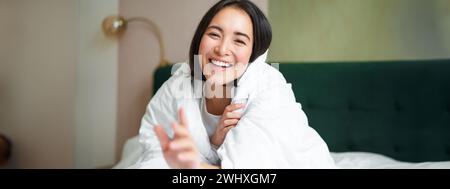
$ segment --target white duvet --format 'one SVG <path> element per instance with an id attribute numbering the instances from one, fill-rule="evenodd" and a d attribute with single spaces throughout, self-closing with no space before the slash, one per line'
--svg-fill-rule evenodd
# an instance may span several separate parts
<path id="1" fill-rule="evenodd" d="M 139 140 L 143 148 L 143 152 L 138 161 L 130 168 L 169 168 L 164 160 L 158 140 L 153 131 L 153 126 L 157 124 L 163 125 L 170 138 L 173 134 L 170 125 L 177 120 L 177 111 L 180 107 L 184 108 L 189 125 L 189 130 L 200 153 L 201 160 L 211 164 L 218 165 L 225 169 L 244 168 L 335 168 L 334 162 L 325 143 L 315 130 L 309 127 L 307 118 L 299 102 L 297 103 L 290 84 L 288 84 L 281 73 L 271 66 L 265 63 L 266 53 L 249 65 L 237 84 L 235 96 L 233 102 L 245 100 L 246 104 L 241 118 L 236 127 L 228 132 L 224 142 L 217 151 L 211 147 L 207 133 L 201 117 L 200 106 L 201 84 L 192 85 L 191 82 L 189 65 L 184 63 L 178 65 L 169 80 L 165 82 L 151 100 L 141 123 Z"/>
<path id="2" fill-rule="evenodd" d="M 331 155 L 335 163 L 338 168 L 349 169 L 450 169 L 450 161 L 436 162 L 429 162 L 413 163 L 398 161 L 389 157 L 380 154 L 365 152 L 344 152 L 340 153 L 332 152 Z M 129 168 L 136 163 L 142 154 L 143 150 L 138 141 L 138 135 L 128 140 L 125 145 L 122 155 L 121 161 L 115 165 L 114 169 L 120 169 Z"/>

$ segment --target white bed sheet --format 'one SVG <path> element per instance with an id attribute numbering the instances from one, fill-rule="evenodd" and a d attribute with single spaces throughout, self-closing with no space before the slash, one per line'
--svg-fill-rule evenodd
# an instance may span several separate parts
<path id="1" fill-rule="evenodd" d="M 333 152 L 331 154 L 336 164 L 339 168 L 350 169 L 450 169 L 450 161 L 434 162 L 422 162 L 418 163 L 402 162 L 380 154 L 365 152 L 345 152 L 337 153 Z"/>
<path id="2" fill-rule="evenodd" d="M 429 162 L 413 163 L 398 161 L 389 157 L 380 154 L 365 152 L 339 152 L 341 153 L 332 152 L 331 154 L 338 168 L 349 169 L 450 169 L 450 161 L 434 162 Z M 143 151 L 138 140 L 138 136 L 128 139 L 124 147 L 121 161 L 112 168 L 116 169 L 122 169 L 129 168 L 137 162 Z"/>

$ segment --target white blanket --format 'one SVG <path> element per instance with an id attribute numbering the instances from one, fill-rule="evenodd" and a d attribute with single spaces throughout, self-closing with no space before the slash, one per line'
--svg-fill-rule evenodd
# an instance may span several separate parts
<path id="1" fill-rule="evenodd" d="M 245 100 L 246 104 L 242 117 L 236 127 L 229 131 L 224 142 L 216 152 L 211 146 L 207 133 L 202 121 L 200 109 L 200 99 L 194 91 L 198 91 L 200 85 L 192 86 L 188 64 L 179 64 L 171 78 L 165 82 L 152 99 L 147 107 L 147 111 L 142 120 L 139 140 L 143 147 L 143 153 L 138 162 L 130 168 L 168 168 L 162 154 L 159 142 L 153 131 L 153 126 L 161 123 L 171 138 L 173 133 L 170 127 L 171 123 L 177 120 L 177 109 L 183 107 L 187 115 L 190 132 L 199 151 L 202 160 L 211 164 L 219 165 L 224 168 L 335 168 L 334 162 L 324 141 L 308 124 L 307 118 L 300 105 L 296 100 L 290 85 L 286 81 L 280 72 L 271 66 L 265 63 L 266 53 L 248 66 L 247 70 L 239 80 L 233 102 Z"/>
<path id="2" fill-rule="evenodd" d="M 415 163 L 399 161 L 383 155 L 374 153 L 366 152 L 343 152 L 337 153 L 335 152 L 331 152 L 331 155 L 334 160 L 337 167 L 345 169 L 450 169 L 450 161 L 434 162 L 425 162 Z M 120 162 L 114 166 L 114 169 L 121 169 L 128 168 L 132 165 L 135 164 L 142 154 L 143 150 L 138 140 L 138 136 L 129 139 L 125 144 Z"/>

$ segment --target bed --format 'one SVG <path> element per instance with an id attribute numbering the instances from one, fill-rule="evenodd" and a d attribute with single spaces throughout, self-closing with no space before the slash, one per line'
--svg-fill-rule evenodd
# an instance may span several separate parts
<path id="1" fill-rule="evenodd" d="M 450 60 L 438 60 L 383 61 L 339 62 L 287 62 L 278 64 L 279 70 L 292 85 L 297 101 L 301 103 L 308 117 L 310 126 L 317 130 L 328 145 L 334 159 L 339 167 L 346 168 L 450 168 Z M 166 66 L 157 69 L 154 75 L 154 90 L 155 92 L 170 75 L 171 66 Z M 124 163 L 130 155 L 140 153 L 139 145 L 134 144 L 131 138 L 125 147 L 122 161 L 115 168 L 127 167 Z M 126 149 L 127 145 L 135 150 Z"/>

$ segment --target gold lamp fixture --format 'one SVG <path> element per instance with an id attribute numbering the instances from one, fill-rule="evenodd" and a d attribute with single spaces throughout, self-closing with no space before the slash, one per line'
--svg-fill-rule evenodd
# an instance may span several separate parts
<path id="1" fill-rule="evenodd" d="M 109 37 L 121 37 L 125 32 L 130 22 L 141 22 L 146 24 L 149 26 L 156 36 L 159 44 L 160 52 L 160 58 L 159 67 L 165 66 L 169 64 L 169 63 L 165 57 L 165 54 L 163 41 L 161 33 L 156 24 L 150 20 L 144 17 L 133 17 L 126 19 L 124 17 L 116 15 L 112 15 L 107 17 L 103 20 L 102 27 L 104 34 Z"/>

